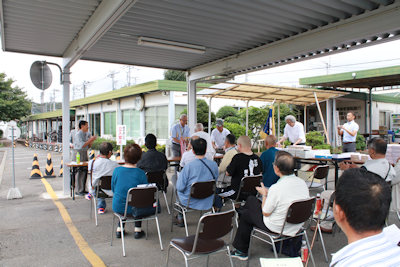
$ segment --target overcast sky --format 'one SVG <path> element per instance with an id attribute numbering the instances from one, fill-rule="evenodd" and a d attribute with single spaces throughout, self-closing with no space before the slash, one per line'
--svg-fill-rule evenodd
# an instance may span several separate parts
<path id="1" fill-rule="evenodd" d="M 398 40 L 355 50 L 286 65 L 252 73 L 235 77 L 235 81 L 242 82 L 246 81 L 256 83 L 291 86 L 298 86 L 298 78 L 320 75 L 383 67 L 388 66 L 400 65 L 400 40 Z M 87 85 L 87 96 L 112 90 L 112 84 L 111 73 L 115 73 L 114 78 L 114 85 L 116 89 L 128 85 L 128 66 L 116 64 L 104 63 L 79 60 L 71 69 L 71 75 L 72 87 L 75 88 L 71 93 L 71 99 L 75 99 L 83 97 L 82 86 L 85 81 L 89 82 Z M 39 103 L 41 90 L 35 88 L 30 80 L 29 72 L 31 64 L 35 61 L 40 60 L 44 60 L 60 64 L 62 60 L 59 58 L 13 53 L 0 51 L 0 72 L 5 72 L 7 76 L 15 80 L 14 84 L 24 89 L 28 94 L 29 98 Z M 130 83 L 132 84 L 145 82 L 158 79 L 163 79 L 163 70 L 143 67 L 130 66 Z M 56 101 L 61 101 L 61 86 L 59 83 L 59 70 L 55 67 L 51 67 L 53 74 L 53 82 L 49 89 L 45 90 L 45 101 L 50 101 L 52 96 L 56 95 Z"/>

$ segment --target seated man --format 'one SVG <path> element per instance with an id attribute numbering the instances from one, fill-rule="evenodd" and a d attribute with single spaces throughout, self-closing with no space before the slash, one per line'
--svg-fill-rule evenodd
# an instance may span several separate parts
<path id="1" fill-rule="evenodd" d="M 204 127 L 202 123 L 197 123 L 195 126 L 194 133 L 190 137 L 197 136 L 206 140 L 207 144 L 206 158 L 210 160 L 214 160 L 215 150 L 212 144 L 210 135 L 208 133 L 204 132 Z"/>
<path id="2" fill-rule="evenodd" d="M 275 172 L 280 178 L 277 183 L 273 185 L 268 189 L 261 183 L 261 187 L 257 187 L 257 191 L 262 195 L 262 203 L 254 196 L 249 196 L 245 205 L 241 208 L 239 226 L 237 230 L 233 244 L 234 249 L 230 255 L 241 260 L 248 260 L 248 250 L 251 232 L 254 226 L 263 230 L 279 233 L 286 218 L 287 210 L 293 201 L 302 200 L 309 198 L 309 192 L 305 181 L 299 178 L 294 175 L 295 161 L 292 155 L 284 151 L 277 151 L 276 158 L 273 167 Z M 294 236 L 302 226 L 302 224 L 286 224 L 282 234 L 289 236 Z"/>
<path id="3" fill-rule="evenodd" d="M 112 176 L 114 169 L 119 166 L 117 162 L 109 160 L 112 155 L 113 151 L 112 143 L 107 142 L 101 143 L 99 148 L 100 154 L 97 159 L 92 160 L 88 163 L 89 169 L 92 174 L 92 183 L 90 187 L 90 192 L 86 195 L 86 199 L 90 200 L 90 198 L 95 196 L 95 187 L 98 183 L 99 179 L 103 176 Z M 102 214 L 105 213 L 106 203 L 104 198 L 99 197 L 97 200 L 97 204 L 98 214 Z M 104 193 L 112 197 L 112 191 L 108 190 L 103 190 Z"/>
<path id="4" fill-rule="evenodd" d="M 400 230 L 394 225 L 384 228 L 386 219 L 388 215 L 391 198 L 390 186 L 386 183 L 378 176 L 368 171 L 361 169 L 351 169 L 344 172 L 337 183 L 333 208 L 335 220 L 346 236 L 349 244 L 333 255 L 330 266 L 400 266 Z"/>
<path id="5" fill-rule="evenodd" d="M 160 152 L 156 150 L 157 140 L 156 136 L 152 134 L 147 134 L 145 138 L 145 145 L 148 149 L 148 151 L 144 153 L 143 153 L 141 158 L 137 164 L 137 167 L 141 169 L 145 172 L 159 171 L 166 170 L 168 166 L 168 162 L 166 157 L 165 154 Z"/>
<path id="6" fill-rule="evenodd" d="M 360 167 L 366 170 L 376 174 L 387 182 L 389 182 L 396 177 L 396 173 L 394 169 L 385 157 L 386 156 L 387 144 L 382 138 L 373 138 L 368 141 L 368 152 L 371 159 L 366 162 Z M 326 190 L 321 193 L 321 197 L 325 202 L 324 209 L 326 209 L 329 202 L 330 197 L 334 190 Z M 332 223 L 334 222 L 326 221 L 321 224 L 321 229 L 323 232 L 330 233 L 332 232 Z M 347 164 L 342 161 L 339 165 L 341 170 L 345 170 L 353 168 L 359 168 L 355 163 Z"/>
<path id="7" fill-rule="evenodd" d="M 251 139 L 247 136 L 242 136 L 237 140 L 237 148 L 239 153 L 235 155 L 232 159 L 231 163 L 228 165 L 226 175 L 232 176 L 230 189 L 234 190 L 236 192 L 230 198 L 236 198 L 237 193 L 239 189 L 241 180 L 245 176 L 252 176 L 261 174 L 263 169 L 261 160 L 251 149 Z"/>
<path id="8" fill-rule="evenodd" d="M 191 141 L 192 148 L 195 155 L 196 159 L 185 166 L 178 177 L 176 188 L 180 204 L 186 206 L 190 195 L 191 185 L 196 182 L 216 180 L 218 176 L 218 167 L 216 162 L 206 159 L 205 156 L 207 144 L 205 140 L 201 138 L 198 138 Z M 211 196 L 205 199 L 191 199 L 188 207 L 199 210 L 204 210 L 211 209 L 213 204 L 214 196 Z M 184 226 L 182 216 L 181 214 L 178 214 L 176 225 L 183 227 Z"/>
<path id="9" fill-rule="evenodd" d="M 275 155 L 278 150 L 275 148 L 277 140 L 275 136 L 273 135 L 267 135 L 264 141 L 264 144 L 267 150 L 262 153 L 260 157 L 263 167 L 263 182 L 265 186 L 269 188 L 271 186 L 277 182 L 279 178 L 274 171 L 273 167 L 273 163 L 275 158 Z"/>
<path id="10" fill-rule="evenodd" d="M 386 158 L 387 144 L 385 140 L 381 138 L 373 138 L 368 141 L 368 152 L 371 159 L 366 162 L 360 167 L 365 169 L 378 175 L 387 182 L 390 182 L 396 176 L 396 172 L 392 166 Z M 355 164 L 347 164 L 343 162 L 339 165 L 341 170 L 345 170 L 351 168 L 355 168 L 359 167 Z"/>
<path id="11" fill-rule="evenodd" d="M 218 171 L 219 169 L 219 174 L 217 182 L 217 187 L 222 188 L 229 186 L 231 181 L 231 177 L 226 175 L 226 170 L 229 164 L 231 163 L 232 159 L 238 152 L 236 149 L 236 137 L 232 134 L 228 134 L 225 139 L 225 143 L 224 147 L 225 149 L 225 153 L 223 158 L 219 166 Z"/>
<path id="12" fill-rule="evenodd" d="M 195 160 L 196 158 L 195 154 L 193 153 L 193 149 L 191 143 L 191 141 L 195 140 L 199 138 L 198 136 L 195 136 L 191 137 L 191 138 L 187 148 L 187 151 L 184 152 L 182 156 L 179 164 L 181 168 L 182 168 L 189 163 Z"/>

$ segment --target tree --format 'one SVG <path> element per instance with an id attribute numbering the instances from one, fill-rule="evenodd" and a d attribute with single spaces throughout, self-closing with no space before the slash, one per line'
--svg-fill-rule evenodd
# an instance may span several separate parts
<path id="1" fill-rule="evenodd" d="M 245 135 L 246 131 L 245 127 L 239 124 L 235 123 L 224 122 L 224 127 L 230 131 L 236 138 L 240 138 L 238 137 Z"/>
<path id="2" fill-rule="evenodd" d="M 186 73 L 184 71 L 172 70 L 166 70 L 164 73 L 164 79 L 167 80 L 182 81 L 186 81 Z"/>
<path id="3" fill-rule="evenodd" d="M 27 99 L 27 94 L 17 87 L 13 87 L 12 85 L 14 81 L 11 79 L 6 79 L 6 73 L 0 73 L 0 120 L 7 121 L 19 119 L 30 114 L 31 112 L 31 101 Z"/>
<path id="4" fill-rule="evenodd" d="M 204 131 L 208 131 L 208 117 L 209 107 L 205 100 L 199 99 L 197 99 L 197 121 L 198 123 L 202 123 L 204 127 Z M 211 122 L 215 122 L 216 118 L 215 114 L 212 111 L 211 116 Z M 186 108 L 180 113 L 183 114 L 187 114 L 187 108 Z"/>
<path id="5" fill-rule="evenodd" d="M 228 117 L 236 117 L 238 113 L 238 111 L 234 108 L 230 106 L 223 106 L 218 110 L 217 115 L 216 113 L 217 118 L 221 118 L 224 119 Z"/>
<path id="6" fill-rule="evenodd" d="M 260 108 L 251 106 L 248 109 L 248 114 L 249 114 L 248 118 L 249 136 L 251 138 L 253 138 L 254 134 L 258 134 L 263 128 L 268 116 L 269 109 L 265 107 Z M 246 109 L 242 109 L 239 111 L 239 115 L 245 126 L 246 118 Z"/>

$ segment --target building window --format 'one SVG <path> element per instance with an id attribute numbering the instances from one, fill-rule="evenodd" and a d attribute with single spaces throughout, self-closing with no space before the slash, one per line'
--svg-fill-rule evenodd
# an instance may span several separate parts
<path id="1" fill-rule="evenodd" d="M 179 120 L 181 114 L 187 107 L 187 105 L 175 105 L 175 121 Z"/>
<path id="2" fill-rule="evenodd" d="M 89 130 L 92 135 L 100 136 L 100 129 L 101 125 L 100 118 L 100 114 L 89 114 Z"/>
<path id="3" fill-rule="evenodd" d="M 116 135 L 116 113 L 115 111 L 113 112 L 105 112 L 104 115 L 104 134 L 107 135 L 112 135 L 114 138 Z"/>
<path id="4" fill-rule="evenodd" d="M 145 113 L 145 130 L 146 134 L 150 133 L 155 134 L 157 138 L 162 139 L 167 139 L 169 130 L 168 123 L 168 106 L 158 106 L 154 107 L 150 107 L 146 108 Z"/>
<path id="5" fill-rule="evenodd" d="M 141 137 L 140 136 L 140 111 L 132 109 L 128 110 L 123 110 L 122 113 L 122 124 L 127 126 L 126 127 L 127 131 L 127 136 L 133 138 Z"/>

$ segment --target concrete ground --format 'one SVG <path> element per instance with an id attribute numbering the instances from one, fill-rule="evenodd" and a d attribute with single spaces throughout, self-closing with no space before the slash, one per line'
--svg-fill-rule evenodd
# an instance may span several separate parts
<path id="1" fill-rule="evenodd" d="M 0 148 L 0 208 L 0 266 L 87 266 L 91 265 L 79 249 L 62 218 L 58 209 L 47 193 L 44 185 L 40 179 L 29 179 L 34 152 L 38 153 L 39 164 L 43 172 L 46 162 L 47 152 L 19 146 L 15 149 L 16 177 L 16 184 L 22 195 L 23 199 L 6 200 L 7 192 L 12 185 L 11 148 Z M 128 225 L 125 243 L 126 247 L 126 257 L 122 257 L 121 241 L 114 238 L 114 245 L 110 246 L 112 219 L 111 200 L 107 200 L 108 206 L 107 212 L 99 217 L 99 226 L 95 226 L 94 219 L 89 216 L 90 202 L 79 196 L 75 201 L 67 196 L 59 200 L 65 207 L 71 218 L 72 222 L 89 246 L 101 259 L 108 266 L 164 266 L 169 242 L 172 238 L 185 236 L 184 229 L 175 227 L 173 232 L 170 231 L 171 216 L 166 212 L 164 199 L 161 199 L 162 211 L 159 217 L 164 251 L 160 251 L 155 222 L 149 222 L 148 240 L 134 240 L 133 235 L 133 225 Z M 259 257 L 273 257 L 270 246 L 259 241 L 255 241 L 249 266 L 260 266 Z M 330 234 L 324 234 L 325 243 L 329 254 L 337 251 L 347 243 L 344 235 L 341 231 L 334 236 Z M 328 266 L 324 259 L 320 240 L 316 240 L 313 251 L 317 266 Z M 230 263 L 225 253 L 211 255 L 209 266 L 224 266 Z M 171 250 L 170 259 L 170 266 L 183 266 L 183 257 L 175 250 Z M 46 179 L 58 195 L 62 196 L 62 178 Z M 190 233 L 194 233 L 199 214 L 191 213 L 188 218 Z M 61 159 L 61 154 L 52 152 L 54 170 L 58 175 Z M 192 261 L 191 266 L 204 266 L 206 259 L 200 258 Z M 399 221 L 391 214 L 389 222 L 400 226 Z M 246 263 L 234 259 L 234 266 L 245 266 Z M 5 158 L 4 172 L 1 176 L 1 161 Z M 311 231 L 308 236 L 311 240 Z M 168 195 L 170 201 L 170 190 Z"/>

